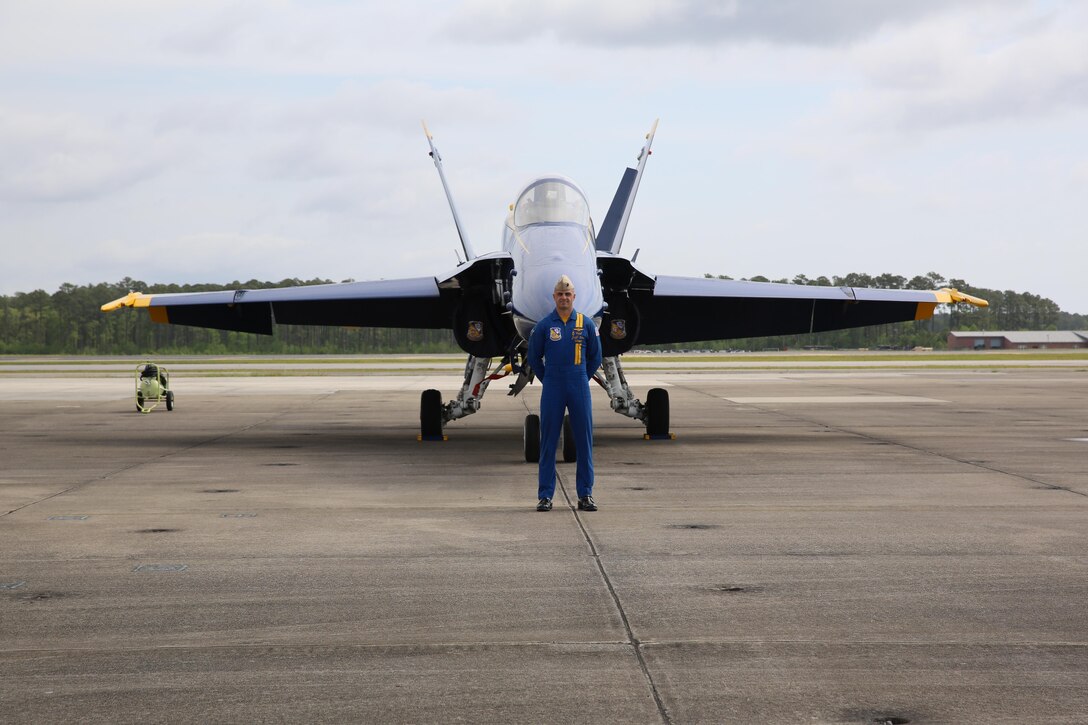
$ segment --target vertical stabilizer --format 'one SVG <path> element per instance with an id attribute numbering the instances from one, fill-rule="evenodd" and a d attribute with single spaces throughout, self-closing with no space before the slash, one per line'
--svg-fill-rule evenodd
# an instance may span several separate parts
<path id="1" fill-rule="evenodd" d="M 433 142 L 433 138 L 424 120 L 422 125 L 430 147 L 430 154 L 437 170 L 452 213 L 453 219 L 466 256 L 466 261 L 470 261 L 477 256 L 465 232 L 451 193 L 443 168 L 441 157 Z"/>
<path id="2" fill-rule="evenodd" d="M 646 141 L 637 158 L 638 164 L 636 169 L 628 168 L 625 171 L 596 240 L 596 250 L 618 254 L 620 250 L 627 225 L 647 159 L 651 153 L 651 147 L 658 123 L 656 119 L 646 137 Z"/>

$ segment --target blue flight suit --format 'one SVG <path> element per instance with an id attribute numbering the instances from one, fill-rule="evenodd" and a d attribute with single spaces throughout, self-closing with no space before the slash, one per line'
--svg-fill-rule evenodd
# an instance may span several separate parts
<path id="1" fill-rule="evenodd" d="M 538 322 L 529 337 L 527 361 L 543 385 L 540 403 L 541 415 L 541 434 L 538 476 L 538 498 L 554 498 L 556 483 L 556 450 L 566 408 L 569 412 L 572 430 L 577 450 L 577 496 L 581 498 L 592 494 L 594 479 L 592 456 L 592 416 L 589 380 L 601 365 L 602 355 L 598 329 L 591 318 L 573 310 L 565 323 L 556 310 Z M 583 328 L 577 330 L 580 317 Z"/>

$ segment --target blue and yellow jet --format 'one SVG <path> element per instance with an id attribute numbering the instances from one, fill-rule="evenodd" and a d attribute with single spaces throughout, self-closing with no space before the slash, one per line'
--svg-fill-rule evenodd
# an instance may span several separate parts
<path id="1" fill-rule="evenodd" d="M 619 357 L 638 345 L 691 342 L 816 332 L 930 318 L 939 304 L 964 303 L 986 307 L 987 301 L 950 289 L 926 291 L 796 285 L 653 275 L 619 253 L 657 125 L 655 121 L 637 158 L 636 168 L 627 168 L 599 231 L 594 228 L 585 194 L 571 179 L 554 175 L 534 179 L 520 191 L 506 218 L 501 251 L 477 255 L 463 228 L 432 136 L 424 124 L 430 152 L 447 196 L 466 259 L 453 270 L 440 276 L 282 288 L 170 294 L 133 293 L 101 306 L 105 312 L 125 307 L 146 308 L 152 321 L 271 335 L 275 324 L 451 329 L 459 346 L 469 355 L 464 383 L 456 399 L 444 403 L 438 390 L 423 391 L 421 403 L 421 436 L 441 437 L 445 424 L 477 411 L 489 382 L 512 372 L 518 376 L 509 393 L 516 396 L 533 377 L 525 361 L 526 341 L 534 324 L 553 310 L 552 287 L 561 274 L 570 277 L 578 293 L 578 308 L 593 318 L 600 329 L 604 360 L 596 379 L 609 394 L 612 410 L 645 423 L 649 436 L 668 433 L 668 396 L 663 389 L 650 390 L 646 405 L 635 397 L 623 374 Z"/>

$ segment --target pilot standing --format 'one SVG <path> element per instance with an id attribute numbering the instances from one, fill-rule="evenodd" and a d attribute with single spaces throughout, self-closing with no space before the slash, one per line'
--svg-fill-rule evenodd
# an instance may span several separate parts
<path id="1" fill-rule="evenodd" d="M 556 309 L 537 323 L 529 337 L 527 361 L 543 385 L 540 403 L 541 415 L 541 434 L 538 476 L 538 498 L 537 511 L 551 511 L 556 483 L 556 450 L 565 410 L 569 412 L 577 453 L 576 479 L 579 510 L 596 511 L 597 507 L 592 497 L 594 478 L 592 455 L 592 416 L 589 380 L 600 366 L 602 355 L 598 329 L 591 318 L 574 310 L 575 291 L 573 283 L 567 275 L 562 275 L 552 291 Z"/>

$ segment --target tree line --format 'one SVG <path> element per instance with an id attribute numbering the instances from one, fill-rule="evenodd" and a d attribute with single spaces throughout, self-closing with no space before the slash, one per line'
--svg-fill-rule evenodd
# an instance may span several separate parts
<path id="1" fill-rule="evenodd" d="M 251 289 L 331 283 L 323 279 L 304 280 L 292 278 L 275 282 L 249 281 L 226 284 L 149 284 L 126 277 L 119 282 L 78 286 L 64 283 L 53 295 L 41 290 L 0 297 L 0 354 L 131 355 L 162 354 L 289 354 L 356 353 L 438 353 L 459 351 L 450 331 L 278 325 L 273 336 L 155 323 L 142 311 L 101 312 L 101 305 L 135 291 L 148 293 L 197 292 L 244 288 Z"/>
<path id="2" fill-rule="evenodd" d="M 786 284 L 872 288 L 928 290 L 950 287 L 988 301 L 990 306 L 982 308 L 965 305 L 939 306 L 931 319 L 809 334 L 766 337 L 697 344 L 702 349 L 795 349 L 809 347 L 844 349 L 871 348 L 910 349 L 916 347 L 946 348 L 948 331 L 1025 330 L 1088 330 L 1088 315 L 1063 312 L 1053 300 L 1030 293 L 977 287 L 961 279 L 946 278 L 935 272 L 909 278 L 888 273 L 877 275 L 855 273 L 839 276 L 810 278 L 802 274 L 789 278 L 771 279 L 761 276 L 752 277 L 749 281 Z M 705 274 L 707 278 L 733 279 L 729 276 Z"/>
<path id="3" fill-rule="evenodd" d="M 101 313 L 100 305 L 134 291 L 149 293 L 194 292 L 244 288 L 250 289 L 330 283 L 322 279 L 287 279 L 276 282 L 249 281 L 226 284 L 150 284 L 128 278 L 118 282 L 83 285 L 64 284 L 53 294 L 40 290 L 0 296 L 0 354 L 130 355 L 163 354 L 459 353 L 450 330 L 418 330 L 279 325 L 272 336 L 152 323 L 147 314 Z M 853 273 L 843 276 L 809 278 L 803 275 L 773 281 L 759 275 L 750 281 L 899 289 L 934 289 L 949 286 L 990 301 L 989 308 L 954 307 L 927 320 L 813 334 L 697 343 L 700 349 L 746 349 L 822 347 L 842 348 L 917 347 L 945 348 L 948 330 L 1022 330 L 1088 329 L 1088 315 L 1065 313 L 1051 300 L 1026 292 L 1002 291 L 976 287 L 956 279 L 946 280 L 936 273 L 913 277 Z M 668 349 L 682 345 L 653 346 Z"/>

